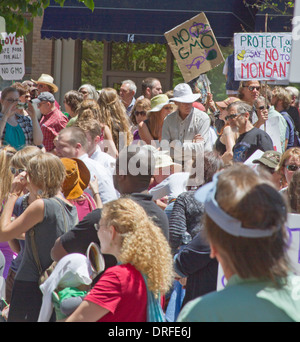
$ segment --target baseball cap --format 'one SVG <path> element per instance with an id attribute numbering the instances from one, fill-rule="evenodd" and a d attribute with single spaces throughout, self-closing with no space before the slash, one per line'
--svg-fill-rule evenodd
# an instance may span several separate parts
<path id="1" fill-rule="evenodd" d="M 36 98 L 38 99 L 34 99 L 33 102 L 38 103 L 43 102 L 41 101 L 45 101 L 53 103 L 55 102 L 55 98 L 53 94 L 49 92 L 43 92 Z"/>

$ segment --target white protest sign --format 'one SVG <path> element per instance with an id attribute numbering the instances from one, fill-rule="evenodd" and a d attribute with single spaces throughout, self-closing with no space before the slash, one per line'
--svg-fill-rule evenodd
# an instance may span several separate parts
<path id="1" fill-rule="evenodd" d="M 288 252 L 289 258 L 291 262 L 292 270 L 298 275 L 300 275 L 300 214 L 295 214 L 290 213 L 288 216 L 287 227 L 289 235 L 288 248 Z"/>
<path id="2" fill-rule="evenodd" d="M 295 214 L 289 213 L 287 222 L 288 244 L 288 248 L 287 252 L 291 265 L 292 270 L 296 275 L 300 275 L 300 214 Z M 224 275 L 224 271 L 219 263 L 217 282 L 217 291 L 224 289 L 227 283 L 227 281 Z"/>
<path id="3" fill-rule="evenodd" d="M 266 122 L 266 132 L 270 137 L 272 140 L 274 148 L 277 152 L 282 153 L 282 148 L 280 138 L 279 119 L 279 117 L 270 117 Z M 260 128 L 260 129 L 264 130 L 264 126 L 263 124 Z"/>
<path id="4" fill-rule="evenodd" d="M 235 80 L 262 80 L 266 81 L 279 80 L 289 80 L 290 58 L 292 43 L 292 33 L 234 33 L 234 40 L 235 72 Z"/>
<path id="5" fill-rule="evenodd" d="M 3 31 L 2 36 L 3 39 L 1 40 L 2 50 L 0 54 L 0 76 L 5 80 L 21 80 L 25 74 L 24 51 L 24 41 L 23 37 L 16 37 L 16 33 L 8 34 Z"/>
<path id="6" fill-rule="evenodd" d="M 292 22 L 293 26 L 292 35 L 292 48 L 291 55 L 290 76 L 289 81 L 292 83 L 300 83 L 300 66 L 299 62 L 300 58 L 300 0 L 295 0 L 294 13 L 293 19 Z"/>

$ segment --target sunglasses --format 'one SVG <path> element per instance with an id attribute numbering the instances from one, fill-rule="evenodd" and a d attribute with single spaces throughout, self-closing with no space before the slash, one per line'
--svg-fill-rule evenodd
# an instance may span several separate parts
<path id="1" fill-rule="evenodd" d="M 260 91 L 261 87 L 259 86 L 248 86 L 249 91 L 251 91 L 255 90 Z"/>
<path id="2" fill-rule="evenodd" d="M 11 167 L 10 170 L 13 175 L 16 175 L 21 173 L 27 170 L 23 169 L 17 169 L 13 167 Z"/>
<path id="3" fill-rule="evenodd" d="M 294 172 L 300 169 L 300 166 L 294 165 L 286 165 L 287 170 L 290 171 Z"/>
<path id="4" fill-rule="evenodd" d="M 268 106 L 264 107 L 266 106 L 260 106 L 256 109 L 263 110 L 271 108 Z"/>
<path id="5" fill-rule="evenodd" d="M 234 119 L 241 114 L 230 114 L 232 115 L 227 115 L 225 118 L 225 120 Z"/>
<path id="6" fill-rule="evenodd" d="M 142 116 L 146 115 L 146 111 L 136 111 L 135 110 L 134 115 L 139 116 L 137 115 L 142 115 Z"/>

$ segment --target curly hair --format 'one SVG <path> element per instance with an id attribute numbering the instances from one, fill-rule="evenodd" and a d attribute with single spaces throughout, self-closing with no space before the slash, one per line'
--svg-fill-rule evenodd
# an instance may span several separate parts
<path id="1" fill-rule="evenodd" d="M 104 219 L 108 226 L 112 225 L 123 238 L 120 259 L 121 263 L 130 263 L 143 274 L 147 276 L 149 290 L 153 292 L 157 297 L 159 293 L 166 293 L 171 287 L 173 279 L 173 262 L 170 247 L 160 228 L 155 225 L 148 216 L 142 207 L 132 200 L 128 198 L 122 198 L 104 204 L 101 219 Z"/>
<path id="2" fill-rule="evenodd" d="M 100 125 L 101 121 L 101 116 L 100 109 L 98 104 L 96 100 L 90 99 L 86 99 L 88 100 L 83 100 L 79 105 L 76 111 L 76 113 L 78 116 L 78 121 L 80 120 L 85 121 L 91 119 L 96 119 L 99 123 Z"/>
<path id="3" fill-rule="evenodd" d="M 120 100 L 118 94 L 116 90 L 112 88 L 105 88 L 101 90 L 98 101 L 99 106 L 101 115 L 100 122 L 107 125 L 111 131 L 114 142 L 118 150 L 120 150 L 121 143 L 119 133 L 124 133 L 126 141 L 124 141 L 124 147 L 129 145 L 132 141 L 133 136 L 130 128 L 130 124 L 129 119 L 126 113 L 126 109 Z"/>

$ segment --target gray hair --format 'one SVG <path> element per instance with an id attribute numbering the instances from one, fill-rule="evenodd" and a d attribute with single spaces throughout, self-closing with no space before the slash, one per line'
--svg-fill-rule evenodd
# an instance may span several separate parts
<path id="1" fill-rule="evenodd" d="M 295 97 L 295 103 L 298 104 L 299 102 L 299 91 L 296 87 L 290 86 L 289 86 L 285 88 L 289 93 L 290 95 Z"/>
<path id="2" fill-rule="evenodd" d="M 86 88 L 89 93 L 89 97 L 87 98 L 92 99 L 96 101 L 98 100 L 99 94 L 94 86 L 90 84 L 84 84 L 83 86 L 82 84 L 78 90 L 80 92 L 81 89 Z"/>
<path id="3" fill-rule="evenodd" d="M 123 82 L 122 80 L 122 85 L 125 84 L 129 84 L 129 88 L 131 92 L 132 90 L 134 93 L 135 94 L 136 94 L 137 88 L 136 84 L 131 80 L 124 80 Z"/>
<path id="4" fill-rule="evenodd" d="M 240 114 L 249 113 L 250 117 L 250 122 L 252 122 L 252 116 L 253 110 L 252 106 L 243 101 L 237 101 L 232 103 L 227 107 L 227 111 L 228 110 L 232 108 L 236 108 L 237 112 L 237 114 Z"/>

